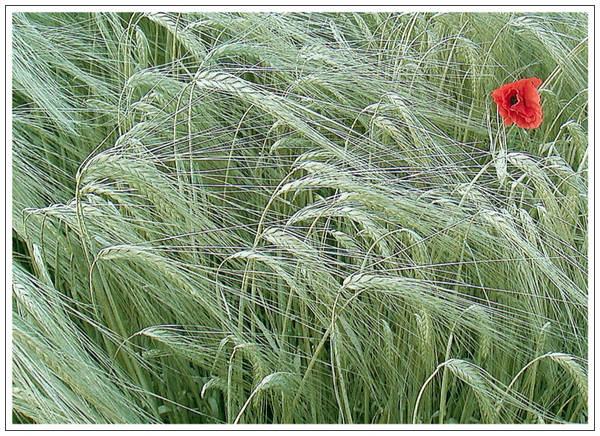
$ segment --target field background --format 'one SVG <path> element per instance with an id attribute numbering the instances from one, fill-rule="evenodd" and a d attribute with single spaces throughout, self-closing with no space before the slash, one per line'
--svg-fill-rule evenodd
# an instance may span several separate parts
<path id="1" fill-rule="evenodd" d="M 588 165 L 587 115 L 588 39 L 587 14 L 403 13 L 243 13 L 14 13 L 12 68 L 13 423 L 587 423 Z M 506 82 L 538 76 L 545 120 L 535 131 L 503 126 L 489 93 Z"/>

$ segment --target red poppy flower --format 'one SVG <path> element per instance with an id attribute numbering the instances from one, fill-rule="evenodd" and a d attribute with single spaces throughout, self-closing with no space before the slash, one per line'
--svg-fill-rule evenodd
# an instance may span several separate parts
<path id="1" fill-rule="evenodd" d="M 504 121 L 504 124 L 508 126 L 514 122 L 520 127 L 527 129 L 537 128 L 542 123 L 542 109 L 540 103 L 540 97 L 537 89 L 543 81 L 536 77 L 531 77 L 503 85 L 491 93 L 491 96 L 497 104 L 497 108 Z"/>

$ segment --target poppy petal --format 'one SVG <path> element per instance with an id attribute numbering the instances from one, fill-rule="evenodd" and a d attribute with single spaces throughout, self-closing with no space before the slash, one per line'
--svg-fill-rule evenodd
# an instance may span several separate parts
<path id="1" fill-rule="evenodd" d="M 505 125 L 510 125 L 514 122 L 520 127 L 529 129 L 538 127 L 542 121 L 542 109 L 540 103 L 540 97 L 536 88 L 541 85 L 542 80 L 536 77 L 531 77 L 502 85 L 490 94 L 497 106 L 498 111 L 503 120 Z"/>

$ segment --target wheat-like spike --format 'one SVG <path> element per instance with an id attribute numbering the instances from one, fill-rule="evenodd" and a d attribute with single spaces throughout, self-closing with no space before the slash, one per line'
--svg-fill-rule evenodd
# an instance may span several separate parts
<path id="1" fill-rule="evenodd" d="M 492 393 L 488 391 L 486 380 L 482 376 L 480 372 L 476 370 L 472 363 L 458 359 L 451 359 L 446 366 L 451 370 L 454 375 L 472 387 L 480 406 L 480 410 L 485 422 L 490 423 L 498 423 L 500 418 L 494 406 Z"/>
<path id="2" fill-rule="evenodd" d="M 167 29 L 173 36 L 176 39 L 199 60 L 204 60 L 207 54 L 206 50 L 201 39 L 195 35 L 187 28 L 179 23 L 179 19 L 174 20 L 169 14 L 156 12 L 144 13 L 147 18 L 159 24 Z"/>
<path id="3" fill-rule="evenodd" d="M 564 353 L 558 353 L 549 353 L 548 357 L 563 367 L 571 376 L 583 398 L 583 399 L 587 404 L 588 394 L 588 380 L 586 371 L 577 360 L 578 360 L 575 356 Z"/>
<path id="4" fill-rule="evenodd" d="M 252 399 L 259 394 L 267 390 L 272 390 L 293 392 L 294 390 L 300 382 L 298 375 L 290 372 L 276 372 L 266 375 L 254 389 L 242 407 L 233 423 L 237 425 L 242 415 L 249 405 Z"/>

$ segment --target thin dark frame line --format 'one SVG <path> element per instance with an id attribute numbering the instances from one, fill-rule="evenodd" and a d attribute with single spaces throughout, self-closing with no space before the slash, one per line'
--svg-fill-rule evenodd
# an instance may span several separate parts
<path id="1" fill-rule="evenodd" d="M 592 12 L 592 35 L 594 43 L 594 50 L 590 52 L 591 62 L 594 67 L 594 75 L 590 78 L 595 87 L 592 99 L 594 103 L 594 123 L 596 118 L 595 59 L 596 42 L 595 35 L 595 3 L 589 4 L 549 5 L 511 4 L 473 5 L 458 4 L 450 5 L 452 7 L 469 7 L 473 6 L 494 7 L 508 7 L 512 6 L 525 7 L 536 7 L 553 6 L 576 7 L 582 7 L 591 8 Z M 28 425 L 24 428 L 7 429 L 7 411 L 5 406 L 4 415 L 4 427 L 5 431 L 59 431 L 63 432 L 78 431 L 120 431 L 124 428 L 114 429 L 35 429 L 37 425 L 43 426 L 45 424 L 38 424 Z M 344 7 L 338 4 L 303 4 L 279 5 L 265 4 L 253 5 L 235 4 L 231 5 L 215 4 L 206 4 L 202 6 L 223 7 L 245 7 L 250 6 L 263 7 L 282 7 L 286 8 L 291 7 Z M 565 428 L 539 429 L 501 429 L 497 428 L 491 429 L 469 429 L 469 427 L 457 429 L 443 429 L 443 431 L 527 431 L 545 431 L 543 432 L 565 431 Z M 76 7 L 81 5 L 47 4 L 33 4 L 29 5 L 5 4 L 4 11 L 4 22 L 7 23 L 8 7 L 21 7 L 25 8 L 40 7 Z M 6 324 L 8 320 L 8 307 L 5 296 L 4 302 L 5 326 L 5 351 L 4 358 L 5 394 L 8 387 L 6 386 L 7 374 L 7 349 L 9 328 Z M 7 192 L 7 186 L 8 180 L 6 170 L 4 174 L 5 212 L 4 217 L 5 239 L 5 249 L 7 246 L 8 241 L 7 228 L 8 199 Z M 211 424 L 211 430 L 218 431 L 279 431 L 284 430 L 279 428 L 267 429 L 263 428 L 259 429 L 239 429 L 231 428 L 228 424 L 226 429 L 214 429 Z M 147 7 L 148 5 L 89 4 L 82 7 Z M 163 431 L 168 424 L 161 424 L 155 425 L 147 424 L 150 426 L 155 426 L 160 428 L 129 429 L 126 431 Z M 309 424 L 305 426 L 312 429 L 316 427 L 321 431 L 365 431 L 361 429 L 330 429 L 318 428 L 319 424 Z M 594 405 L 596 401 L 595 377 L 596 373 L 596 346 L 592 345 L 594 350 L 593 354 L 594 358 L 594 382 L 593 391 Z M 398 431 L 408 424 L 394 424 L 401 428 L 389 429 L 372 429 L 373 425 L 364 424 L 365 427 L 369 427 L 372 431 Z M 424 5 L 406 4 L 401 7 L 413 7 L 417 6 L 436 7 L 446 7 L 449 5 L 439 4 L 430 4 Z M 385 5 L 376 4 L 372 5 L 353 5 L 353 7 L 393 7 L 397 5 Z M 5 64 L 5 95 L 8 100 L 8 79 L 6 63 Z M 5 132 L 5 144 L 8 144 L 8 126 L 6 115 L 4 120 Z M 595 272 L 596 266 L 596 260 L 595 253 L 596 243 L 595 238 L 592 242 L 594 255 L 593 266 Z M 574 431 L 596 431 L 596 420 L 594 415 L 594 423 L 592 429 L 574 429 Z M 588 188 L 592 183 L 595 188 L 595 175 L 593 171 L 588 182 Z M 595 277 L 593 277 L 591 289 L 588 285 L 588 308 L 589 306 L 589 300 L 590 290 L 595 288 Z M 176 5 L 164 5 L 166 8 L 179 7 L 194 7 L 194 5 Z M 9 26 L 5 26 L 5 44 L 8 44 L 9 38 L 8 30 Z M 592 309 L 592 317 L 595 329 L 596 318 L 595 305 Z M 431 427 L 425 429 L 411 428 L 410 431 L 432 431 Z M 197 431 L 197 429 L 177 429 L 169 428 L 169 430 L 182 431 Z M 301 429 L 286 429 L 283 431 L 307 431 L 306 427 Z M 4 261 L 5 273 L 8 267 L 8 256 L 6 256 Z M 594 127 L 593 140 L 593 144 L 596 145 L 596 131 Z M 6 164 L 8 164 L 8 159 L 9 151 L 6 149 L 5 154 Z M 596 211 L 596 202 L 594 201 L 593 211 L 595 217 Z M 127 427 L 127 424 L 113 424 L 116 426 L 123 427 Z M 153 7 L 163 7 L 163 5 L 150 5 Z M 588 226 L 595 224 L 589 222 L 589 213 L 588 216 Z M 198 430 L 205 426 L 199 423 Z M 10 153 L 12 156 L 12 142 L 10 145 Z M 588 336 L 588 351 L 590 344 L 590 339 Z M 588 411 L 588 421 L 592 411 Z M 6 288 L 4 296 L 8 295 Z M 11 264 L 12 262 L 12 249 L 11 251 Z M 12 87 L 10 94 L 12 99 Z M 589 74 L 589 64 L 588 66 L 588 76 Z M 12 40 L 12 34 L 9 39 Z M 12 203 L 10 209 L 12 212 Z"/>

